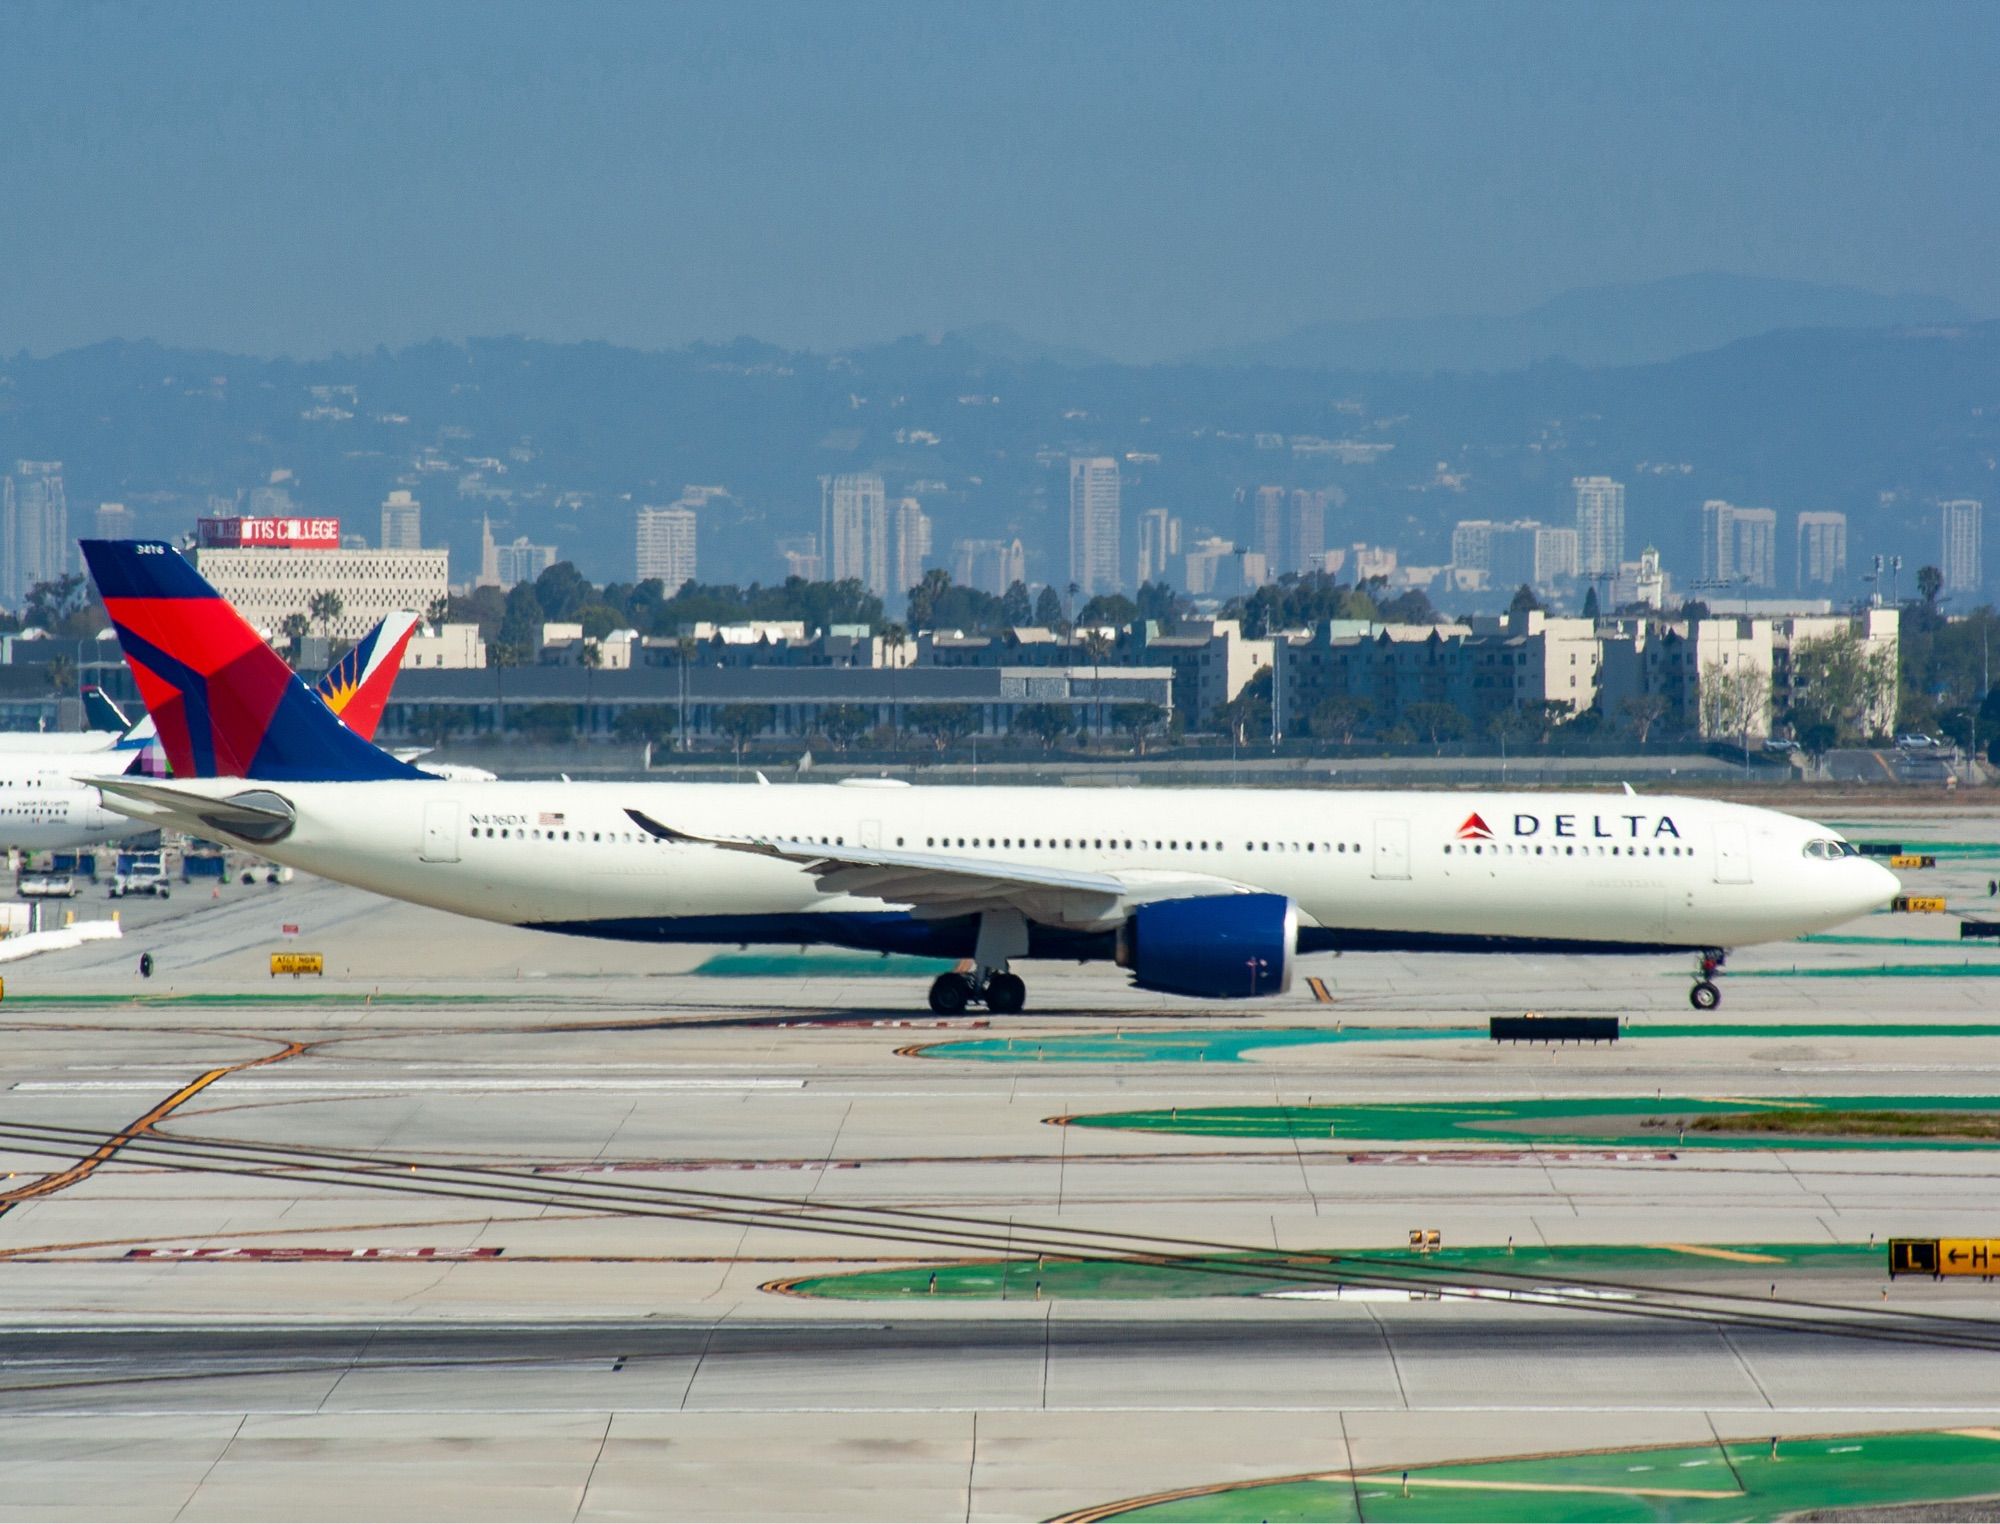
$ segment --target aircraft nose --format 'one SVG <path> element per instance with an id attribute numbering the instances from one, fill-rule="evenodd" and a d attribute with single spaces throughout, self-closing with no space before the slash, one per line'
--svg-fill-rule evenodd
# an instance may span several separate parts
<path id="1" fill-rule="evenodd" d="M 1894 897 L 1902 892 L 1901 882 L 1893 872 L 1878 862 L 1864 861 L 1854 865 L 1862 870 L 1856 896 L 1856 914 L 1886 907 Z"/>

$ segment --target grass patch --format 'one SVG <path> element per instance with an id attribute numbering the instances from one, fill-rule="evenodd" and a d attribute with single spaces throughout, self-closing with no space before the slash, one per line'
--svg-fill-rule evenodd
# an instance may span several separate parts
<path id="1" fill-rule="evenodd" d="M 1988 1141 L 2000 1140 L 2000 1116 L 1959 1112 L 1872 1110 L 1863 1111 L 1808 1108 L 1785 1108 L 1768 1110 L 1711 1114 L 1694 1117 L 1685 1124 L 1693 1132 L 1828 1137 L 1929 1138 Z"/>

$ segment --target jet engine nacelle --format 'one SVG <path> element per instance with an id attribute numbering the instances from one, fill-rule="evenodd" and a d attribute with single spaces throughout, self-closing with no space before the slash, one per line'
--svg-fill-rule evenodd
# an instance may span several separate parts
<path id="1" fill-rule="evenodd" d="M 1117 932 L 1116 962 L 1131 971 L 1139 987 L 1176 994 L 1212 998 L 1245 998 L 1281 994 L 1290 988 L 1297 944 L 1298 910 L 1290 897 L 1267 893 L 1214 895 L 1157 901 L 1139 906 Z"/>

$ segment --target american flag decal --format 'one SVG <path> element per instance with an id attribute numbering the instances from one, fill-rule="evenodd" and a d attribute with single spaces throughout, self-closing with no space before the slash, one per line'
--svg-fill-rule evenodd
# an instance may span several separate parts
<path id="1" fill-rule="evenodd" d="M 542 827 L 561 826 L 566 818 L 562 812 L 544 812 L 540 813 L 539 822 Z"/>

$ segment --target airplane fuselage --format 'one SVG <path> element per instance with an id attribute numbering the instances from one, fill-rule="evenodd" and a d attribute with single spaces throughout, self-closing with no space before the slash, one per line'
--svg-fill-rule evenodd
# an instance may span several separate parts
<path id="1" fill-rule="evenodd" d="M 289 804 L 296 820 L 284 839 L 257 848 L 276 861 L 400 899 L 500 922 L 612 939 L 832 944 L 969 957 L 979 919 L 822 889 L 804 865 L 651 836 L 629 811 L 700 836 L 805 842 L 1137 876 L 1184 873 L 1290 897 L 1299 906 L 1300 952 L 1389 948 L 1641 952 L 1734 947 L 1819 931 L 1886 903 L 1896 880 L 1865 858 L 1817 855 L 1808 843 L 1837 842 L 1839 833 L 1775 811 L 1693 798 L 1621 795 L 1138 789 L 435 781 L 272 784 L 212 780 L 198 786 L 215 798 L 266 787 Z M 1031 956 L 1109 956 L 1109 926 L 1035 923 Z"/>

